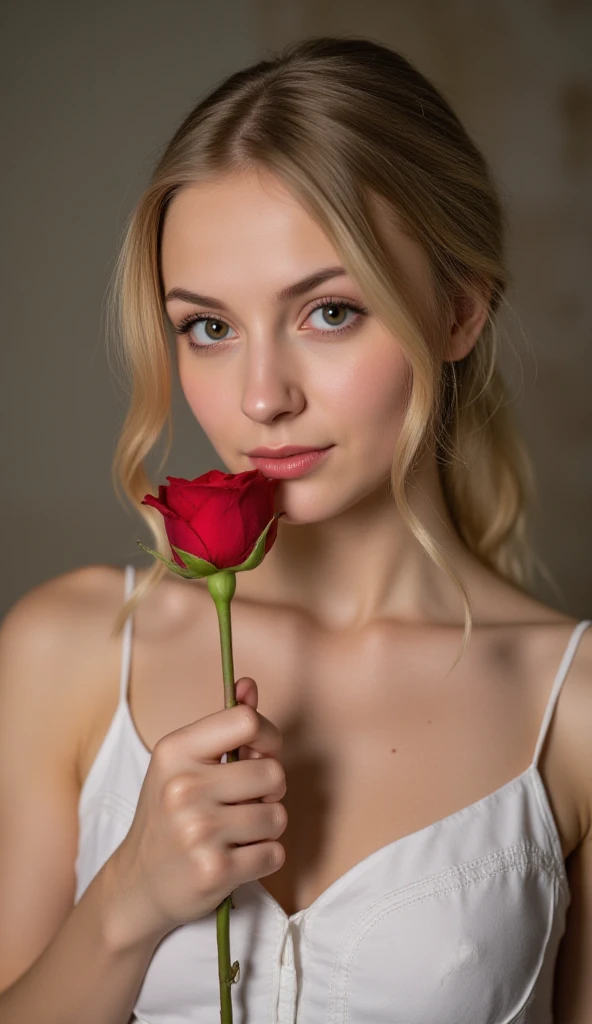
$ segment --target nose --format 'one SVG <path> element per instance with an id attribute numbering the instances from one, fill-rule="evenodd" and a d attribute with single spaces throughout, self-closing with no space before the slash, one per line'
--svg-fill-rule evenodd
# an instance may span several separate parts
<path id="1" fill-rule="evenodd" d="M 274 339 L 251 339 L 244 349 L 244 359 L 241 410 L 251 420 L 262 423 L 273 422 L 276 418 L 284 416 L 290 418 L 300 413 L 306 404 L 306 399 L 300 380 L 300 373 L 294 358 L 290 358 L 281 342 Z"/>

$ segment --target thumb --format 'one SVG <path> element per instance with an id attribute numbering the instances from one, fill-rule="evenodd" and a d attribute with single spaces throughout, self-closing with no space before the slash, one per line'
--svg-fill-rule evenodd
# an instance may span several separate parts
<path id="1" fill-rule="evenodd" d="M 237 702 L 241 704 L 247 704 L 256 710 L 258 702 L 258 689 L 255 680 L 250 677 L 241 677 L 235 684 L 235 690 Z M 249 746 L 242 745 L 239 749 L 239 760 L 262 758 L 262 754 L 253 750 Z"/>
<path id="2" fill-rule="evenodd" d="M 236 698 L 238 703 L 247 704 L 256 710 L 258 703 L 258 689 L 255 680 L 250 677 L 242 677 L 235 683 L 235 690 Z"/>

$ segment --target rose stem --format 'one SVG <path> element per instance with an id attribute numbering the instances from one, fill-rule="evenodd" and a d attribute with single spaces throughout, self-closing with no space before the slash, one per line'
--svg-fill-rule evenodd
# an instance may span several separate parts
<path id="1" fill-rule="evenodd" d="M 236 588 L 236 574 L 231 571 L 221 571 L 207 577 L 208 588 L 215 602 L 218 617 L 221 647 L 224 690 L 224 705 L 226 709 L 237 705 L 234 677 L 230 604 Z M 221 1024 L 233 1024 L 231 986 L 236 981 L 239 970 L 239 962 L 230 963 L 229 921 L 233 894 L 229 894 L 216 909 L 216 921 L 221 1014 Z M 227 753 L 227 763 L 239 761 L 239 748 Z"/>

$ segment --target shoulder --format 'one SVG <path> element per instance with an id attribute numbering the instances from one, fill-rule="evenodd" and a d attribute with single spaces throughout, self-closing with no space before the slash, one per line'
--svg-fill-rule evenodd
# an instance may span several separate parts
<path id="1" fill-rule="evenodd" d="M 115 613 L 123 600 L 123 570 L 113 566 L 96 564 L 84 566 L 39 583 L 16 600 L 4 617 L 0 626 L 0 686 L 2 699 L 25 703 L 36 721 L 49 723 L 57 742 L 67 745 L 76 737 L 81 718 L 88 711 L 89 684 L 93 676 L 101 674 L 104 663 L 100 653 L 117 644 L 110 636 Z"/>
<path id="2" fill-rule="evenodd" d="M 25 593 L 12 605 L 2 621 L 0 636 L 2 645 L 16 651 L 24 643 L 31 656 L 43 659 L 67 653 L 69 659 L 76 659 L 77 655 L 86 649 L 86 643 L 92 634 L 102 635 L 111 624 L 110 618 L 123 601 L 123 569 L 113 566 L 96 564 L 80 567 L 39 583 Z"/>
<path id="3" fill-rule="evenodd" d="M 579 832 L 582 840 L 592 841 L 592 745 L 590 741 L 592 732 L 592 623 L 582 632 L 570 663 L 560 699 L 558 703 L 557 726 L 560 736 L 560 745 L 564 755 L 565 772 L 574 795 L 579 821 Z M 568 641 L 576 625 L 577 621 L 568 632 Z"/>
<path id="4" fill-rule="evenodd" d="M 548 739 L 541 753 L 541 769 L 556 796 L 555 809 L 569 827 L 571 850 L 586 839 L 592 840 L 592 745 L 590 738 L 592 727 L 592 623 L 578 631 L 577 627 L 585 620 L 564 613 L 510 584 L 496 580 L 487 591 L 487 601 L 483 602 L 483 618 L 493 626 L 501 625 L 508 646 L 501 645 L 501 651 L 512 668 L 514 678 L 524 682 L 525 697 L 532 708 L 539 729 L 541 725 L 545 707 L 551 695 L 551 688 L 571 644 L 571 655 L 559 697 L 547 731 Z M 493 630 L 491 644 L 495 648 L 497 628 Z"/>
<path id="5" fill-rule="evenodd" d="M 563 667 L 560 691 L 549 721 L 540 757 L 540 767 L 547 785 L 554 795 L 553 808 L 557 816 L 562 819 L 570 836 L 568 849 L 572 852 L 587 839 L 592 841 L 592 745 L 590 741 L 592 726 L 592 622 L 578 631 L 581 620 L 555 613 L 555 619 L 536 618 L 520 632 L 525 644 L 520 644 L 520 655 L 536 706 L 537 729 L 542 728 L 544 711 L 551 698 L 551 689 Z"/>
<path id="6" fill-rule="evenodd" d="M 48 636 L 53 635 L 53 629 L 67 616 L 78 611 L 82 612 L 91 607 L 98 607 L 118 584 L 122 587 L 123 569 L 108 565 L 95 564 L 80 567 L 51 578 L 36 585 L 22 595 L 10 608 L 3 620 L 2 627 L 12 632 L 28 626 L 34 621 L 38 627 L 51 626 Z"/>
<path id="7" fill-rule="evenodd" d="M 526 660 L 533 678 L 539 683 L 544 681 L 545 689 L 541 706 L 551 697 L 550 689 L 565 659 L 567 663 L 558 699 L 548 729 L 549 740 L 548 747 L 555 746 L 558 769 L 556 777 L 561 779 L 565 802 L 570 804 L 577 826 L 573 832 L 579 836 L 579 841 L 592 840 L 592 744 L 590 740 L 592 728 L 592 622 L 578 630 L 584 620 L 565 615 L 539 602 L 533 604 L 533 629 L 529 626 L 524 634 L 528 639 L 526 645 Z"/>
<path id="8" fill-rule="evenodd" d="M 106 565 L 88 565 L 70 571 L 37 584 L 16 600 L 3 618 L 0 633 L 3 645 L 16 646 L 25 638 L 28 647 L 42 656 L 59 649 L 66 639 L 70 648 L 76 649 L 79 637 L 78 627 L 85 623 L 91 628 L 97 624 L 96 616 L 112 607 L 115 593 L 123 588 L 123 569 Z"/>

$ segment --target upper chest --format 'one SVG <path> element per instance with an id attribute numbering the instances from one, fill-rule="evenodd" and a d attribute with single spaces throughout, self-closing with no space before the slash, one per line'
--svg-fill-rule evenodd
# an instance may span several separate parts
<path id="1" fill-rule="evenodd" d="M 232 630 L 235 680 L 246 674 L 258 682 L 258 711 L 279 727 L 284 741 L 278 757 L 286 770 L 288 826 L 281 839 L 287 854 L 283 869 L 265 879 L 266 886 L 286 908 L 307 906 L 336 879 L 377 849 L 476 802 L 522 773 L 529 766 L 566 633 L 542 640 L 534 631 L 517 627 L 475 628 L 468 650 L 459 664 L 449 672 L 460 650 L 462 630 L 403 628 L 382 623 L 358 635 L 332 635 L 280 610 L 254 607 L 233 599 Z M 196 597 L 194 621 L 178 617 L 159 624 L 147 615 L 136 614 L 128 698 L 136 730 L 150 751 L 163 735 L 222 709 L 224 700 L 218 623 L 213 601 L 206 591 Z M 541 766 L 565 852 L 576 846 L 576 817 L 559 754 L 554 744 Z M 84 780 L 107 730 L 117 697 L 115 686 L 97 702 L 93 722 L 81 750 L 79 772 Z"/>

